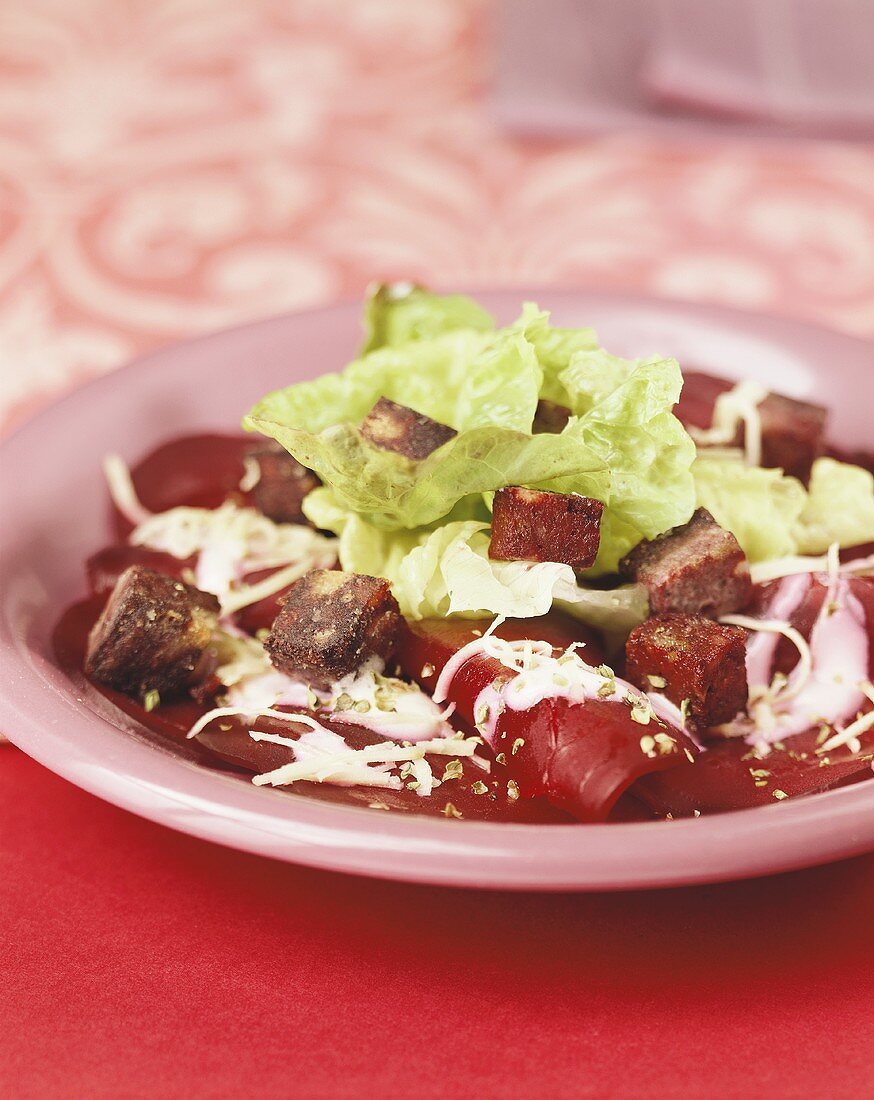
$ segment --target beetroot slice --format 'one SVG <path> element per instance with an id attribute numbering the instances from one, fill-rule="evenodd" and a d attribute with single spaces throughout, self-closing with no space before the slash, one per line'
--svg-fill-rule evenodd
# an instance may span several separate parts
<path id="1" fill-rule="evenodd" d="M 525 798 L 544 794 L 551 804 L 586 822 L 604 821 L 623 792 L 644 774 L 673 767 L 686 758 L 683 748 L 695 753 L 693 744 L 677 729 L 666 730 L 677 740 L 677 752 L 648 756 L 641 748 L 642 735 L 663 729 L 659 726 L 646 727 L 633 720 L 628 705 L 597 699 L 574 705 L 561 698 L 543 700 L 526 711 L 505 710 L 497 723 L 494 747 L 499 756 L 493 774 L 505 776 L 508 788 Z M 443 620 L 427 620 L 408 624 L 398 652 L 403 671 L 432 691 L 440 671 L 453 654 L 488 626 L 488 622 L 454 623 Z M 475 703 L 480 691 L 489 684 L 505 682 L 516 674 L 491 658 L 476 654 L 463 664 L 450 685 L 449 696 L 460 719 L 473 728 Z M 544 639 L 562 648 L 588 634 L 584 629 L 548 615 L 540 619 L 509 621 L 496 631 L 499 637 Z M 601 660 L 601 654 L 589 634 L 584 659 L 596 666 Z"/>

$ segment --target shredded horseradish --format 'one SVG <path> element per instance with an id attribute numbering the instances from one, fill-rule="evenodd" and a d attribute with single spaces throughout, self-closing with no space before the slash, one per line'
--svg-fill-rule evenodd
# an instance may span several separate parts
<path id="1" fill-rule="evenodd" d="M 444 666 L 434 691 L 434 700 L 439 703 L 446 699 L 453 679 L 466 662 L 477 655 L 492 658 L 516 675 L 505 682 L 486 685 L 480 692 L 474 704 L 474 716 L 477 729 L 489 743 L 494 743 L 498 720 L 505 709 L 521 711 L 530 709 L 547 698 L 563 698 L 573 705 L 594 699 L 627 703 L 630 708 L 630 718 L 642 726 L 666 726 L 650 697 L 619 678 L 606 666 L 593 667 L 585 662 L 576 651 L 583 643 L 574 643 L 556 656 L 554 646 L 545 641 L 532 639 L 510 641 L 494 636 L 503 619 L 499 615 L 482 636 L 474 639 L 459 650 Z"/>
<path id="2" fill-rule="evenodd" d="M 412 742 L 454 735 L 455 731 L 448 721 L 455 705 L 442 708 L 417 685 L 382 673 L 382 663 L 377 659 L 332 685 L 330 690 L 316 690 L 274 667 L 262 643 L 241 631 L 219 630 L 213 641 L 221 662 L 214 673 L 226 689 L 222 697 L 220 710 L 230 707 L 237 714 L 248 716 L 252 721 L 279 705 L 303 707 L 315 712 L 329 714 L 334 720 L 359 725 L 387 738 L 396 738 Z M 204 727 L 200 725 L 191 736 Z"/>
<path id="3" fill-rule="evenodd" d="M 785 702 L 801 692 L 809 679 L 813 668 L 813 660 L 808 642 L 798 630 L 785 621 L 779 620 L 761 620 L 746 616 L 733 614 L 720 617 L 719 621 L 725 624 L 739 626 L 751 631 L 780 634 L 792 642 L 799 651 L 799 662 L 792 674 L 791 682 L 785 677 L 776 675 L 769 686 L 764 688 L 758 686 L 751 689 L 751 705 L 754 706 L 757 699 L 775 701 Z"/>
<path id="4" fill-rule="evenodd" d="M 329 697 L 322 701 L 321 707 L 337 721 L 348 722 L 363 726 L 386 737 L 394 737 L 414 741 L 449 735 L 454 732 L 447 720 L 455 706 L 443 709 L 417 685 L 384 674 L 373 668 L 366 668 L 343 679 L 333 686 Z"/>
<path id="5" fill-rule="evenodd" d="M 152 516 L 151 512 L 144 508 L 137 496 L 129 470 L 123 459 L 118 454 L 109 454 L 104 458 L 103 469 L 112 500 L 119 511 L 132 525 L 137 526 Z"/>
<path id="6" fill-rule="evenodd" d="M 738 383 L 730 390 L 718 396 L 715 402 L 711 428 L 707 429 L 688 428 L 688 432 L 696 442 L 703 445 L 730 446 L 734 441 L 739 424 L 744 424 L 744 458 L 747 465 L 756 466 L 761 465 L 762 453 L 762 439 L 761 418 L 758 407 L 767 396 L 769 391 L 759 383 L 752 380 L 746 380 Z"/>
<path id="7" fill-rule="evenodd" d="M 762 584 L 789 576 L 805 574 L 830 573 L 835 569 L 841 575 L 858 576 L 874 574 L 874 555 L 870 555 L 842 563 L 838 559 L 835 565 L 836 550 L 837 544 L 832 544 L 827 553 L 820 556 L 792 556 L 750 564 L 750 576 L 754 584 Z"/>
<path id="8" fill-rule="evenodd" d="M 790 618 L 804 601 L 814 575 L 787 574 L 773 596 L 765 619 L 734 615 L 723 616 L 719 621 L 745 628 L 754 635 L 747 642 L 747 671 L 749 686 L 748 713 L 719 728 L 727 736 L 742 736 L 762 755 L 768 754 L 774 744 L 820 724 L 826 732 L 819 753 L 844 745 L 857 754 L 861 750 L 860 735 L 874 726 L 873 712 L 861 713 L 865 703 L 873 698 L 867 693 L 869 648 L 865 609 L 850 589 L 848 578 L 839 572 L 836 554 L 829 554 L 829 572 L 818 576 L 821 583 L 828 577 L 826 594 L 807 640 L 791 625 Z M 778 637 L 785 636 L 797 647 L 800 659 L 789 675 L 771 674 Z M 774 642 L 760 644 L 770 634 Z M 829 729 L 837 730 L 832 737 L 826 737 Z M 840 725 L 855 716 L 848 726 Z"/>
<path id="9" fill-rule="evenodd" d="M 201 590 L 213 593 L 220 601 L 224 617 L 280 591 L 312 569 L 333 567 L 337 559 L 336 542 L 303 525 L 274 522 L 257 510 L 239 506 L 228 500 L 215 510 L 181 506 L 159 513 L 150 513 L 139 502 L 127 467 L 118 455 L 110 455 L 103 464 L 112 498 L 116 506 L 135 527 L 128 538 L 131 544 L 165 552 L 179 559 L 195 557 L 194 582 Z M 244 576 L 260 571 L 273 569 L 277 571 L 252 585 L 243 583 Z"/>
<path id="10" fill-rule="evenodd" d="M 306 734 L 297 740 L 252 730 L 249 735 L 254 741 L 264 740 L 290 747 L 295 755 L 295 761 L 253 778 L 253 784 L 279 786 L 301 781 L 334 783 L 341 785 L 367 785 L 401 789 L 405 776 L 411 774 L 418 785 L 417 792 L 426 797 L 438 783 L 430 769 L 415 765 L 427 755 L 473 757 L 479 743 L 478 739 L 468 739 L 459 734 L 454 737 L 423 741 L 413 745 L 399 745 L 391 741 L 354 750 L 339 736 L 310 719 L 309 723 L 319 739 Z M 391 766 L 406 763 L 413 765 L 404 776 L 391 774 Z M 292 721 L 302 716 L 286 715 Z"/>
<path id="11" fill-rule="evenodd" d="M 240 491 L 245 493 L 249 492 L 257 486 L 261 478 L 261 467 L 258 459 L 251 455 L 243 456 L 244 473 L 238 485 Z"/>

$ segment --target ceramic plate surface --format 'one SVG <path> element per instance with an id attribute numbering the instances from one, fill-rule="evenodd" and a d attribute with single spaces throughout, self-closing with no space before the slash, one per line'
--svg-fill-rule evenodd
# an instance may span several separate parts
<path id="1" fill-rule="evenodd" d="M 359 304 L 349 304 L 273 319 L 166 348 L 71 394 L 33 419 L 1 446 L 0 729 L 23 750 L 73 783 L 117 805 L 175 829 L 263 855 L 351 872 L 444 884 L 542 889 L 612 889 L 685 884 L 759 875 L 846 857 L 874 849 L 874 782 L 755 809 L 693 820 L 592 826 L 530 826 L 438 820 L 348 808 L 254 786 L 191 764 L 115 725 L 85 706 L 53 659 L 49 642 L 52 625 L 65 605 L 85 594 L 83 560 L 107 540 L 107 506 L 99 462 L 111 450 L 132 461 L 171 435 L 212 429 L 234 430 L 243 412 L 266 391 L 340 367 L 353 356 L 359 340 Z M 622 355 L 671 354 L 683 365 L 731 377 L 754 376 L 775 389 L 830 405 L 832 438 L 847 447 L 869 444 L 874 361 L 870 344 L 801 324 L 718 309 L 580 292 L 529 289 L 476 294 L 503 324 L 516 315 L 522 299 L 536 299 L 562 325 L 594 324 L 607 348 Z"/>

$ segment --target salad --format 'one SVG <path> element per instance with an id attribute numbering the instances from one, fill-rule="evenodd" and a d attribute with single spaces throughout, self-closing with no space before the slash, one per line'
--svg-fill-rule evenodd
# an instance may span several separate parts
<path id="1" fill-rule="evenodd" d="M 124 723 L 199 762 L 260 786 L 382 811 L 434 814 L 454 819 L 553 823 L 672 819 L 761 805 L 874 778 L 874 455 L 841 455 L 827 442 L 827 411 L 821 406 L 769 391 L 752 379 L 733 384 L 657 355 L 631 361 L 604 351 L 591 328 L 559 328 L 533 303 L 503 329 L 471 299 L 406 284 L 377 287 L 366 302 L 362 351 L 345 369 L 267 395 L 245 414 L 242 434 L 191 435 L 167 441 L 130 468 L 115 454 L 104 462 L 112 508 L 113 541 L 86 562 L 90 596 L 67 609 L 54 632 L 58 658 L 99 704 L 123 712 Z"/>

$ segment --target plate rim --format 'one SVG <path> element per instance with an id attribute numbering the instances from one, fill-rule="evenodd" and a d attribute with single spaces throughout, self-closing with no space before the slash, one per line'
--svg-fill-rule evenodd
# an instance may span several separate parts
<path id="1" fill-rule="evenodd" d="M 378 815 L 368 809 L 326 803 L 288 793 L 259 791 L 236 780 L 182 760 L 152 744 L 141 743 L 168 783 L 152 794 L 153 806 L 143 796 L 141 774 L 112 772 L 74 757 L 57 759 L 51 750 L 57 739 L 46 733 L 44 706 L 63 696 L 4 633 L 0 646 L 4 675 L 0 687 L 0 723 L 10 741 L 49 769 L 100 798 L 166 826 L 174 804 L 195 798 L 201 803 L 201 818 L 173 822 L 169 827 L 225 845 L 327 869 L 437 884 L 544 890 L 635 889 L 754 877 L 874 851 L 874 785 L 869 782 L 776 804 L 694 819 L 590 825 L 547 825 L 445 821 L 424 816 Z M 694 873 L 680 865 L 623 875 L 618 866 L 596 875 L 588 860 L 559 874 L 542 852 L 523 858 L 511 842 L 548 832 L 557 842 L 560 860 L 572 859 L 565 846 L 585 836 L 593 849 L 647 846 L 655 834 L 661 847 L 690 857 L 727 832 L 749 833 L 771 814 L 770 836 L 817 830 L 869 807 L 867 820 L 845 834 L 829 828 L 829 842 L 812 859 L 799 843 L 776 860 L 763 858 L 759 867 L 739 869 L 730 852 Z M 50 402 L 0 440 L 0 472 L 14 451 L 28 446 L 54 416 L 125 386 L 132 374 L 146 373 L 153 362 L 224 341 L 233 335 L 309 318 L 359 315 L 360 302 L 348 300 L 264 318 L 167 344 L 89 381 Z M 620 308 L 655 308 L 715 321 L 740 322 L 744 331 L 780 328 L 799 336 L 812 331 L 838 345 L 866 348 L 869 341 L 807 322 L 696 302 L 555 286 L 536 288 L 475 288 L 469 292 L 483 298 L 574 298 Z M 351 830 L 391 843 L 399 864 L 377 865 L 382 848 L 360 848 L 351 866 L 337 847 Z M 101 723 L 114 737 L 137 738 L 82 703 L 75 704 L 75 684 L 64 700 L 84 723 Z M 232 836 L 228 830 L 232 811 L 247 817 L 246 835 Z M 183 766 L 199 777 L 174 793 L 173 781 Z M 415 863 L 433 845 L 447 849 L 440 859 Z M 221 798 L 231 788 L 215 781 L 227 783 L 259 800 Z M 488 869 L 483 878 L 475 874 L 474 860 L 487 859 Z M 35 707 L 29 694 L 40 681 L 42 693 Z M 511 866 L 534 858 L 542 862 L 540 867 Z M 282 844 L 294 843 L 293 852 L 276 850 Z M 290 836 L 296 826 L 310 838 Z M 279 798 L 287 813 L 274 813 Z M 450 865 L 462 856 L 462 868 Z"/>

